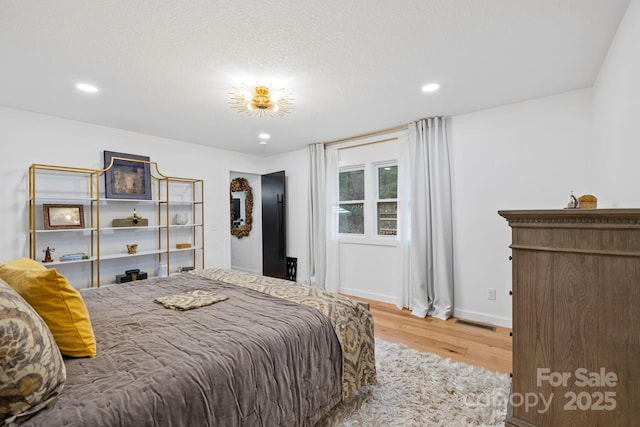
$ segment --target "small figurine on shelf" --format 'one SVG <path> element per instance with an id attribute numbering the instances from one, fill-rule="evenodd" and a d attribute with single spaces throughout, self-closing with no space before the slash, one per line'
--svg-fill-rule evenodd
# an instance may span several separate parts
<path id="1" fill-rule="evenodd" d="M 51 253 L 55 251 L 55 248 L 50 248 L 52 247 L 47 246 L 47 248 L 42 251 L 45 253 L 45 257 L 42 261 L 43 263 L 47 263 L 52 262 L 54 261 L 51 255 Z"/>
<path id="2" fill-rule="evenodd" d="M 136 224 L 138 223 L 138 218 L 139 218 L 136 211 L 136 208 L 133 208 L 133 216 L 132 214 L 133 223 Z"/>
<path id="3" fill-rule="evenodd" d="M 578 199 L 574 196 L 573 191 L 571 191 L 569 196 L 569 200 L 567 206 L 568 209 L 574 209 L 578 208 L 579 204 Z"/>

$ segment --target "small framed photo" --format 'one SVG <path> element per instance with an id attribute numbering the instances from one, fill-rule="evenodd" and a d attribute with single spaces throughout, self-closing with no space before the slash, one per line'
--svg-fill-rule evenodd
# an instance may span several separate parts
<path id="1" fill-rule="evenodd" d="M 43 204 L 44 222 L 44 228 L 48 230 L 59 229 L 80 229 L 85 227 L 83 205 L 67 204 Z"/>
<path id="2" fill-rule="evenodd" d="M 134 199 L 149 200 L 152 198 L 151 189 L 150 157 L 108 151 L 104 151 L 105 185 L 105 194 L 107 198 L 122 199 Z"/>

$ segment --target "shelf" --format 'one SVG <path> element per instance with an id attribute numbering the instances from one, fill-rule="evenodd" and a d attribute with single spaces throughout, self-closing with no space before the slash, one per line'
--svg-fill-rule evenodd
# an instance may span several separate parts
<path id="1" fill-rule="evenodd" d="M 125 253 L 119 253 L 104 255 L 100 254 L 100 260 L 116 259 L 133 257 L 151 255 L 155 255 L 168 252 L 166 249 L 154 249 L 156 250 L 140 251 L 133 254 Z"/>
<path id="2" fill-rule="evenodd" d="M 193 246 L 189 248 L 173 248 L 169 249 L 169 252 L 179 252 L 195 250 L 201 250 L 202 248 L 202 246 Z"/>
<path id="3" fill-rule="evenodd" d="M 106 198 L 100 198 L 98 199 L 92 199 L 104 204 L 114 202 L 140 203 L 143 204 L 163 204 L 170 203 L 172 206 L 177 205 L 189 206 L 191 205 L 200 204 L 203 202 L 195 201 L 188 201 L 159 199 L 128 199 Z"/>
<path id="4" fill-rule="evenodd" d="M 153 255 L 160 254 L 168 252 L 179 252 L 202 249 L 201 245 L 196 247 L 177 249 L 179 248 L 170 248 L 167 250 L 166 248 L 150 250 L 146 251 L 139 251 L 134 254 L 124 253 L 120 253 L 104 255 L 100 255 L 100 260 L 115 259 L 133 257 L 140 256 Z"/>
<path id="5" fill-rule="evenodd" d="M 88 205 L 98 200 L 94 198 L 85 198 L 63 197 L 35 197 L 35 205 L 52 204 L 79 204 Z M 34 201 L 34 198 L 30 198 L 31 201 Z"/>
<path id="6" fill-rule="evenodd" d="M 86 232 L 95 231 L 98 229 L 96 228 L 77 228 L 75 229 L 55 229 L 51 230 L 39 229 L 34 230 L 36 234 L 37 233 L 50 233 L 71 232 Z"/>
<path id="7" fill-rule="evenodd" d="M 144 226 L 122 227 L 100 227 L 100 232 L 112 232 L 118 230 L 149 231 L 156 231 L 159 229 L 163 229 L 168 227 L 165 225 L 150 225 L 148 226 Z"/>
<path id="8" fill-rule="evenodd" d="M 101 203 L 99 204 L 104 204 L 112 202 L 119 202 L 117 203 L 124 202 L 131 203 L 131 202 L 135 203 L 156 204 L 162 203 L 166 203 L 166 200 L 152 199 L 129 199 L 107 198 L 98 198 L 100 199 L 96 199 Z"/>
<path id="9" fill-rule="evenodd" d="M 63 265 L 70 264 L 83 263 L 95 261 L 97 260 L 97 257 L 93 256 L 87 259 L 83 259 L 64 261 L 54 261 L 46 263 L 41 262 L 43 266 L 47 267 L 57 265 Z"/>
<path id="10" fill-rule="evenodd" d="M 171 228 L 178 228 L 176 229 L 183 228 L 203 227 L 203 224 L 185 224 L 181 225 L 173 224 L 168 226 Z"/>
<path id="11" fill-rule="evenodd" d="M 153 225 L 145 226 L 123 227 L 100 227 L 100 231 L 110 232 L 118 230 L 134 230 L 156 231 L 159 229 L 165 229 L 168 227 L 172 229 L 187 229 L 195 227 L 202 227 L 202 224 L 187 224 L 183 225 Z"/>
<path id="12" fill-rule="evenodd" d="M 187 206 L 196 205 L 201 203 L 203 202 L 193 201 L 179 201 L 169 200 L 169 203 L 173 206 L 181 205 L 183 206 Z"/>

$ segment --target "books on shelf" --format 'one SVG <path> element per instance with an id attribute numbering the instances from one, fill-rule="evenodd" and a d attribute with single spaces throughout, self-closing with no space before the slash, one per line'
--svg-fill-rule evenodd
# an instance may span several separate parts
<path id="1" fill-rule="evenodd" d="M 75 253 L 73 254 L 68 254 L 60 256 L 60 261 L 71 261 L 76 260 L 89 259 L 88 255 L 84 253 Z"/>

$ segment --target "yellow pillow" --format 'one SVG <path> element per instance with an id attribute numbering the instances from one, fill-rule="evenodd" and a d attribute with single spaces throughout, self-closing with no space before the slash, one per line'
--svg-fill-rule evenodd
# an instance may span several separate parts
<path id="1" fill-rule="evenodd" d="M 24 298 L 36 311 L 43 319 L 49 328 L 62 354 L 75 357 L 96 357 L 96 343 L 88 311 L 84 302 L 79 292 L 73 288 L 66 278 L 55 269 L 47 269 L 35 260 L 26 261 L 22 258 L 0 266 L 0 278 L 4 280 Z M 29 266 L 30 262 L 37 264 Z"/>
<path id="2" fill-rule="evenodd" d="M 47 268 L 39 262 L 30 258 L 22 257 L 24 258 L 20 258 L 10 261 L 5 264 L 0 264 L 0 268 L 5 265 L 8 265 L 20 268 L 27 269 L 47 270 Z"/>

